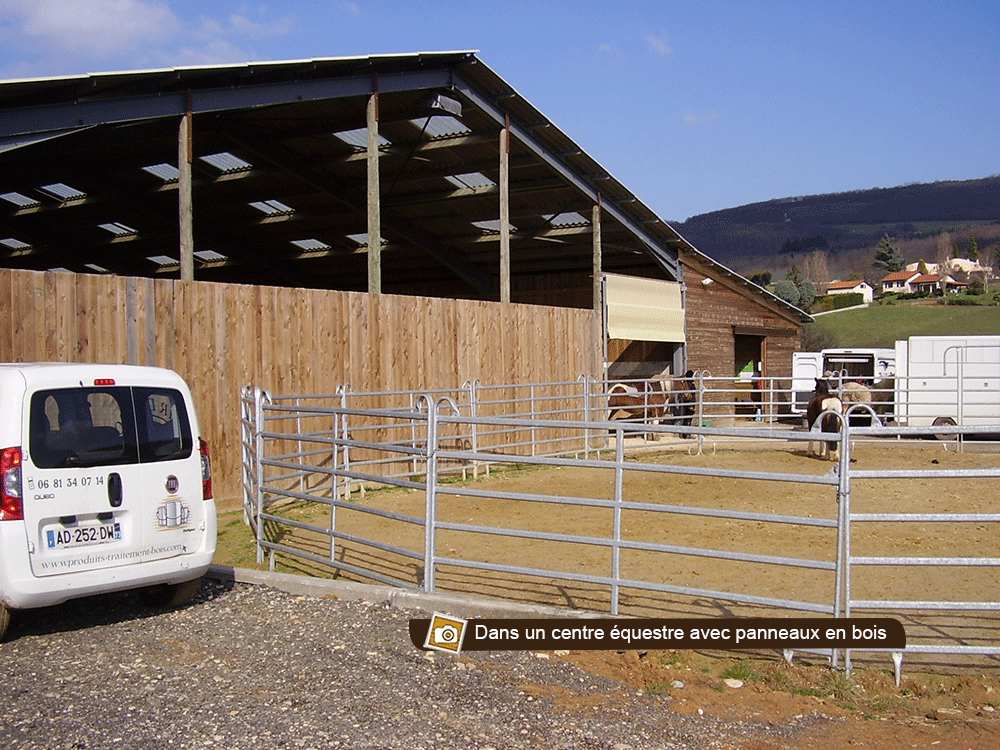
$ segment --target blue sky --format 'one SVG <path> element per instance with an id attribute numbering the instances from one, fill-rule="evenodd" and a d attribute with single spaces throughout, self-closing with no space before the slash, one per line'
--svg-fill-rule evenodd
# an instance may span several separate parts
<path id="1" fill-rule="evenodd" d="M 477 50 L 483 60 L 664 219 L 681 221 L 694 214 L 775 198 L 1000 174 L 1000 3 L 983 1 L 717 2 L 710 0 L 643 2 L 524 2 L 520 0 L 409 2 L 383 0 L 284 0 L 280 2 L 158 0 L 0 0 L 0 80 L 206 64 L 429 51 Z"/>

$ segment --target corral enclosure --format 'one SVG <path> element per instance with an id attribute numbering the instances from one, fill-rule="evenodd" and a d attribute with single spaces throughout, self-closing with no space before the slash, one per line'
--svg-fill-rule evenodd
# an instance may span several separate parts
<path id="1" fill-rule="evenodd" d="M 688 617 L 786 616 L 797 611 L 837 617 L 894 617 L 908 632 L 907 655 L 950 662 L 968 656 L 1000 658 L 994 575 L 1000 563 L 995 502 L 1000 470 L 996 444 L 988 441 L 999 427 L 853 427 L 844 419 L 839 433 L 810 433 L 773 424 L 714 428 L 591 421 L 556 414 L 547 419 L 476 415 L 457 397 L 433 395 L 396 408 L 366 409 L 359 400 L 282 398 L 245 391 L 244 444 L 247 472 L 245 515 L 258 536 L 258 559 L 315 575 L 332 574 L 412 588 L 456 591 L 615 614 Z M 806 447 L 820 435 L 842 442 L 839 462 L 817 459 Z"/>
<path id="2" fill-rule="evenodd" d="M 54 361 L 154 365 L 176 370 L 191 386 L 203 432 L 212 452 L 215 493 L 222 506 L 238 504 L 240 492 L 240 387 L 249 382 L 282 393 L 332 393 L 345 382 L 358 390 L 408 390 L 439 382 L 460 387 L 464 381 L 487 377 L 493 382 L 534 382 L 570 380 L 600 371 L 600 334 L 592 311 L 527 305 L 316 290 L 0 269 L 0 316 L 9 323 L 0 327 L 0 361 L 21 362 Z"/>

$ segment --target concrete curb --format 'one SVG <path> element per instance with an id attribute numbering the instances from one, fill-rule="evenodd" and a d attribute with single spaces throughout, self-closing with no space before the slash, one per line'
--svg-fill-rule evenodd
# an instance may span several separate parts
<path id="1" fill-rule="evenodd" d="M 315 578 L 293 574 L 211 565 L 205 576 L 215 580 L 266 586 L 292 594 L 349 601 L 364 601 L 383 604 L 394 608 L 424 611 L 428 613 L 439 612 L 466 618 L 480 617 L 491 618 L 597 618 L 611 616 L 606 613 L 588 612 L 499 600 L 445 592 L 425 592 L 420 590 L 396 588 L 388 586 Z"/>

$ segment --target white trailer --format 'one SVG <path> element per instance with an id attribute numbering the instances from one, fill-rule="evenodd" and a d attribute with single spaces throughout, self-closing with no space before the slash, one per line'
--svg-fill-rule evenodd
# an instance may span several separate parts
<path id="1" fill-rule="evenodd" d="M 1000 336 L 912 336 L 907 341 L 896 341 L 896 418 L 899 423 L 909 426 L 953 425 L 997 425 L 1000 433 Z"/>

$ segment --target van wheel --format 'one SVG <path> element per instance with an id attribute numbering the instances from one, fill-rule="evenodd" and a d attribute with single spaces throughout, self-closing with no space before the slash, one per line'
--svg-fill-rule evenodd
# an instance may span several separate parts
<path id="1" fill-rule="evenodd" d="M 0 641 L 3 641 L 8 629 L 10 622 L 10 611 L 4 604 L 0 603 Z"/>
<path id="2" fill-rule="evenodd" d="M 168 608 L 179 608 L 188 604 L 200 588 L 201 578 L 176 584 L 162 584 L 144 589 L 142 593 L 145 601 L 152 606 Z"/>
<path id="3" fill-rule="evenodd" d="M 933 426 L 956 426 L 956 421 L 950 417 L 938 417 L 933 422 Z M 938 433 L 934 436 L 939 440 L 946 441 L 957 441 L 958 435 L 954 433 Z"/>

